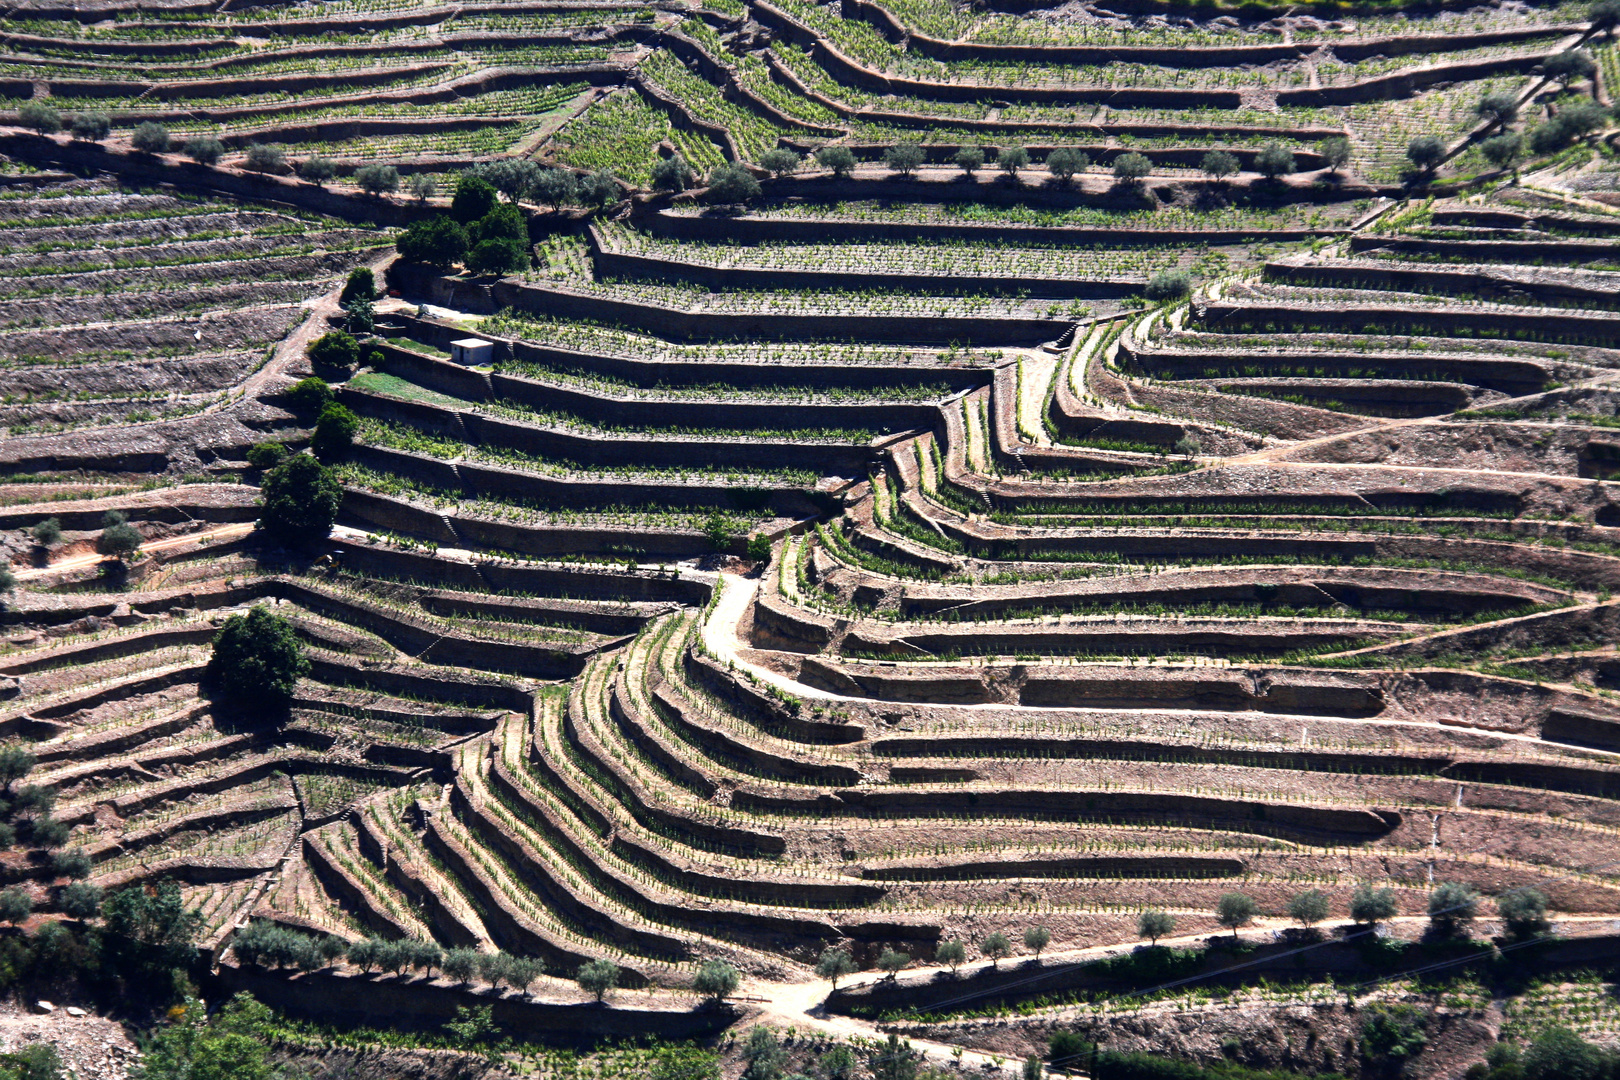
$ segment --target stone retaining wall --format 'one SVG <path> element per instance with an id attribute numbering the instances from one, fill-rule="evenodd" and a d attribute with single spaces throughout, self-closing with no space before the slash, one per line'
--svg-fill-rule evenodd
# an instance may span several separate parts
<path id="1" fill-rule="evenodd" d="M 542 1002 L 515 992 L 464 989 L 433 978 L 358 974 L 332 970 L 290 975 L 225 963 L 217 974 L 226 990 L 250 992 L 261 1001 L 288 1012 L 329 1023 L 338 1022 L 386 1027 L 411 1026 L 436 1031 L 463 1006 L 490 1005 L 494 1020 L 507 1030 L 587 1045 L 598 1040 L 655 1037 L 670 1040 L 704 1038 L 724 1030 L 740 1018 L 742 1010 L 729 1005 L 687 1011 L 639 1009 L 583 1003 Z"/>

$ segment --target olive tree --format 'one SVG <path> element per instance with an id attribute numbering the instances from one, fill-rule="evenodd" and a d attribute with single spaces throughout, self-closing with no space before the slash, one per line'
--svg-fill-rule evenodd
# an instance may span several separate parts
<path id="1" fill-rule="evenodd" d="M 1174 932 L 1176 921 L 1174 916 L 1166 912 L 1150 910 L 1139 914 L 1137 927 L 1139 937 L 1147 938 L 1155 946 L 1160 937 L 1167 936 Z"/>
<path id="2" fill-rule="evenodd" d="M 831 171 L 836 178 L 846 178 L 856 165 L 856 159 L 852 151 L 844 146 L 834 145 L 820 148 L 814 152 L 815 159 L 821 166 Z"/>
<path id="3" fill-rule="evenodd" d="M 915 142 L 900 142 L 886 149 L 884 156 L 884 162 L 894 173 L 903 177 L 911 177 L 924 162 L 925 156 L 923 148 Z"/>
<path id="4" fill-rule="evenodd" d="M 1204 154 L 1200 163 L 1200 169 L 1205 175 L 1218 182 L 1238 173 L 1240 169 L 1240 163 L 1234 155 L 1224 150 L 1212 150 Z"/>
<path id="5" fill-rule="evenodd" d="M 1407 158 L 1414 166 L 1426 174 L 1433 173 L 1445 159 L 1446 151 L 1444 143 L 1436 136 L 1420 136 L 1410 141 L 1406 151 Z"/>
<path id="6" fill-rule="evenodd" d="M 696 172 L 679 153 L 666 158 L 661 158 L 652 165 L 650 172 L 650 179 L 654 190 L 682 193 L 696 182 Z"/>
<path id="7" fill-rule="evenodd" d="M 999 151 L 996 159 L 996 163 L 1003 173 L 1013 180 L 1017 180 L 1019 170 L 1028 165 L 1030 160 L 1029 152 L 1024 147 L 1007 147 Z"/>
<path id="8" fill-rule="evenodd" d="M 1255 169 L 1269 180 L 1275 180 L 1284 175 L 1292 174 L 1297 168 L 1295 156 L 1286 148 L 1276 141 L 1270 141 L 1263 145 L 1255 158 Z"/>
<path id="9" fill-rule="evenodd" d="M 168 152 L 171 146 L 171 137 L 167 129 L 161 124 L 149 121 L 138 125 L 131 134 L 131 145 L 138 151 L 148 154 L 158 154 Z"/>
<path id="10" fill-rule="evenodd" d="M 1259 911 L 1259 905 L 1253 898 L 1243 892 L 1234 892 L 1221 895 L 1216 903 L 1215 918 L 1219 924 L 1232 930 L 1235 939 L 1239 929 L 1251 923 Z"/>
<path id="11" fill-rule="evenodd" d="M 1312 889 L 1299 893 L 1290 900 L 1287 911 L 1290 917 L 1301 923 L 1302 926 L 1311 927 L 1327 918 L 1330 912 L 1330 901 L 1326 894 L 1319 890 Z"/>
<path id="12" fill-rule="evenodd" d="M 759 183 L 747 169 L 738 164 L 724 164 L 712 169 L 707 182 L 707 200 L 712 203 L 729 204 L 743 203 L 758 197 L 761 191 Z"/>
<path id="13" fill-rule="evenodd" d="M 829 981 L 835 990 L 839 979 L 857 971 L 854 959 L 848 950 L 833 946 L 829 946 L 821 952 L 816 965 L 816 975 Z"/>
<path id="14" fill-rule="evenodd" d="M 219 139 L 211 137 L 201 137 L 188 140 L 183 147 L 183 152 L 189 157 L 198 163 L 210 166 L 216 164 L 226 151 L 224 145 Z"/>
<path id="15" fill-rule="evenodd" d="M 19 107 L 19 123 L 24 127 L 31 129 L 41 136 L 55 133 L 61 129 L 62 124 L 59 112 L 49 105 L 39 101 L 26 101 Z"/>
<path id="16" fill-rule="evenodd" d="M 973 175 L 984 164 L 985 156 L 983 149 L 979 147 L 961 147 L 953 157 L 954 164 L 968 175 Z"/>
<path id="17" fill-rule="evenodd" d="M 82 141 L 98 142 L 107 138 L 111 130 L 111 120 L 105 112 L 93 111 L 77 114 L 72 121 L 71 131 L 74 138 Z"/>
<path id="18" fill-rule="evenodd" d="M 1336 174 L 1351 160 L 1352 148 L 1349 138 L 1344 136 L 1334 136 L 1318 142 L 1316 149 L 1327 165 L 1329 171 Z"/>
<path id="19" fill-rule="evenodd" d="M 1118 155 L 1112 162 L 1112 171 L 1116 181 L 1124 185 L 1135 185 L 1151 172 L 1151 162 L 1145 155 L 1132 151 Z"/>
<path id="20" fill-rule="evenodd" d="M 1092 164 L 1088 155 L 1076 149 L 1068 147 L 1057 147 L 1048 154 L 1046 163 L 1048 172 L 1062 184 L 1068 185 L 1075 174 L 1085 171 Z"/>

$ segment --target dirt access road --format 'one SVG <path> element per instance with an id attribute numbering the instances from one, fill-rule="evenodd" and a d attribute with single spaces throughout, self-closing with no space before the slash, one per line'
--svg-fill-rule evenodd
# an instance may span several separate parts
<path id="1" fill-rule="evenodd" d="M 143 553 L 156 553 L 195 544 L 206 539 L 211 542 L 236 539 L 253 531 L 255 522 L 240 522 L 216 526 L 209 529 L 142 543 L 139 550 Z M 104 561 L 106 557 L 94 552 L 69 556 L 43 567 L 28 568 L 15 571 L 14 576 L 20 581 L 36 579 L 49 575 L 75 571 L 92 567 Z"/>

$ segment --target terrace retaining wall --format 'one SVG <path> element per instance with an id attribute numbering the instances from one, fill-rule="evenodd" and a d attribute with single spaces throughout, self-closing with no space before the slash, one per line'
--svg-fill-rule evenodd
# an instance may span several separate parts
<path id="1" fill-rule="evenodd" d="M 594 227 L 587 230 L 593 262 L 601 274 L 641 279 L 664 279 L 693 282 L 713 291 L 750 289 L 833 291 L 855 289 L 874 289 L 924 293 L 928 295 L 1001 295 L 1022 293 L 1039 298 L 1119 298 L 1137 294 L 1147 279 L 1088 279 L 946 273 L 869 272 L 854 268 L 839 270 L 793 270 L 745 266 L 717 266 L 691 261 L 673 261 L 616 250 L 605 245 Z"/>
<path id="2" fill-rule="evenodd" d="M 720 383 L 741 389 L 783 386 L 867 388 L 924 384 L 937 380 L 949 380 L 953 386 L 976 385 L 988 380 L 985 370 L 962 363 L 917 364 L 756 362 L 715 360 L 645 359 L 540 345 L 478 331 L 472 334 L 509 351 L 513 359 L 556 370 L 604 375 L 643 387 Z M 396 349 L 390 353 L 390 362 L 401 365 L 398 375 L 469 400 L 485 400 L 494 393 L 489 377 L 459 365 Z M 432 319 L 401 317 L 417 341 L 447 349 L 450 342 L 470 336 L 467 330 Z"/>
<path id="3" fill-rule="evenodd" d="M 687 1011 L 638 1009 L 588 1003 L 541 1002 L 515 992 L 464 990 L 436 979 L 356 974 L 333 970 L 287 975 L 226 963 L 217 972 L 221 983 L 230 991 L 247 991 L 268 1004 L 294 1014 L 321 1020 L 385 1026 L 417 1026 L 435 1031 L 462 1006 L 489 1004 L 493 1020 L 508 1030 L 546 1035 L 579 1044 L 601 1038 L 637 1038 L 648 1036 L 671 1040 L 701 1038 L 716 1034 L 737 1021 L 743 1012 L 735 1006 L 708 1007 Z"/>
<path id="4" fill-rule="evenodd" d="M 800 339 L 943 344 L 1042 342 L 1056 338 L 1066 327 L 1064 320 L 1006 315 L 873 314 L 869 315 L 803 314 L 776 312 L 685 311 L 654 304 L 526 284 L 503 278 L 490 287 L 494 304 L 566 319 L 592 320 L 632 327 L 667 338 L 691 340 L 759 339 L 764 340 Z"/>
<path id="5" fill-rule="evenodd" d="M 662 209 L 639 217 L 638 223 L 653 234 L 664 238 L 718 243 L 809 242 L 823 243 L 834 233 L 845 240 L 884 241 L 929 241 L 952 240 L 1004 244 L 1097 246 L 1101 247 L 1205 244 L 1215 246 L 1261 241 L 1281 243 L 1301 242 L 1322 235 L 1344 235 L 1344 229 L 1223 230 L 1147 229 L 1076 227 L 1053 227 L 935 222 L 895 222 L 809 217 L 777 218 L 736 215 L 721 211 L 695 214 Z"/>
<path id="6" fill-rule="evenodd" d="M 260 202 L 283 203 L 323 214 L 401 227 L 439 212 L 430 204 L 352 195 L 285 177 L 243 172 L 226 166 L 209 166 L 188 160 L 180 162 L 175 155 L 147 155 L 87 142 L 13 131 L 0 131 L 0 153 L 23 161 L 47 161 L 77 170 L 90 169 L 115 173 L 144 183 L 171 184 L 183 189 L 219 191 L 232 196 Z M 114 471 L 162 471 L 162 463 L 155 470 L 128 468 Z"/>
<path id="7" fill-rule="evenodd" d="M 651 437 L 647 434 L 618 436 L 547 427 L 370 392 L 340 389 L 340 400 L 361 415 L 398 422 L 475 444 L 511 449 L 542 458 L 571 460 L 588 465 L 625 466 L 722 467 L 772 469 L 791 461 L 798 467 L 851 476 L 864 472 L 870 452 L 864 444 L 755 439 L 723 436 Z"/>
<path id="8" fill-rule="evenodd" d="M 1463 34 L 1416 34 L 1328 41 L 1316 40 L 1245 45 L 1196 46 L 1084 45 L 1007 45 L 968 41 L 947 41 L 919 32 L 874 0 L 842 0 L 841 9 L 844 18 L 864 18 L 896 43 L 904 41 L 909 50 L 944 61 L 973 59 L 1009 62 L 1072 64 L 1134 63 L 1189 68 L 1259 65 L 1304 57 L 1326 46 L 1341 60 L 1461 50 L 1582 32 L 1582 27 L 1522 28 Z M 1048 0 L 996 0 L 995 9 L 1021 12 L 1051 5 Z M 1169 4 L 1149 4 L 1157 11 Z"/>

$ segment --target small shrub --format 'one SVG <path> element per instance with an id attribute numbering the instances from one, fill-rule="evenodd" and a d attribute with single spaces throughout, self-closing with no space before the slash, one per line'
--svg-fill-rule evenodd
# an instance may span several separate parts
<path id="1" fill-rule="evenodd" d="M 405 186 L 409 194 L 419 202 L 425 202 L 436 194 L 438 185 L 433 177 L 425 173 L 415 173 L 406 181 Z"/>
<path id="2" fill-rule="evenodd" d="M 822 1074 L 829 1080 L 852 1080 L 858 1067 L 858 1062 L 852 1048 L 838 1044 L 821 1056 L 817 1063 Z"/>
<path id="3" fill-rule="evenodd" d="M 36 524 L 31 532 L 35 542 L 47 547 L 52 547 L 61 541 L 63 533 L 59 519 L 55 517 L 50 517 Z"/>
<path id="4" fill-rule="evenodd" d="M 351 270 L 339 295 L 339 304 L 345 306 L 358 299 L 370 302 L 376 298 L 377 292 L 374 271 L 369 267 L 361 267 Z"/>
<path id="5" fill-rule="evenodd" d="M 308 416 L 318 416 L 320 412 L 334 398 L 332 390 L 325 380 L 318 377 L 309 377 L 298 382 L 285 393 L 285 398 L 289 406 L 294 412 Z"/>
<path id="6" fill-rule="evenodd" d="M 1397 1073 L 1426 1046 L 1422 1014 L 1413 1006 L 1374 1004 L 1367 1007 L 1362 1018 L 1360 1036 L 1360 1048 L 1362 1056 L 1373 1065 Z"/>
<path id="7" fill-rule="evenodd" d="M 261 442 L 250 447 L 245 454 L 248 465 L 256 469 L 269 469 L 279 464 L 287 457 L 288 451 L 284 444 L 277 442 Z"/>
<path id="8" fill-rule="evenodd" d="M 354 370 L 359 364 L 359 345 L 353 336 L 341 330 L 334 330 L 328 332 L 307 347 L 307 355 L 314 365 L 346 373 Z"/>
<path id="9" fill-rule="evenodd" d="M 1082 1058 L 1090 1054 L 1094 1048 L 1094 1044 L 1086 1040 L 1077 1032 L 1066 1030 L 1056 1030 L 1051 1033 L 1048 1039 L 1048 1048 L 1047 1059 L 1054 1067 L 1073 1069 L 1077 1067 Z"/>
<path id="10" fill-rule="evenodd" d="M 772 554 L 772 543 L 769 536 L 762 534 L 756 534 L 748 538 L 746 553 L 747 558 L 751 561 L 759 563 L 768 563 Z"/>
<path id="11" fill-rule="evenodd" d="M 1522 1076 L 1527 1080 L 1599 1080 L 1613 1074 L 1602 1050 L 1581 1038 L 1567 1027 L 1553 1026 L 1538 1034 L 1522 1057 Z"/>
<path id="12" fill-rule="evenodd" d="M 1191 289 L 1191 278 L 1185 271 L 1171 270 L 1158 272 L 1144 286 L 1143 294 L 1148 299 L 1155 302 L 1161 302 L 1180 299 L 1188 295 Z"/>
<path id="13" fill-rule="evenodd" d="M 311 440 L 311 447 L 316 457 L 325 463 L 340 459 L 346 455 L 352 446 L 359 427 L 359 419 L 350 409 L 334 402 L 326 406 L 319 415 Z"/>

